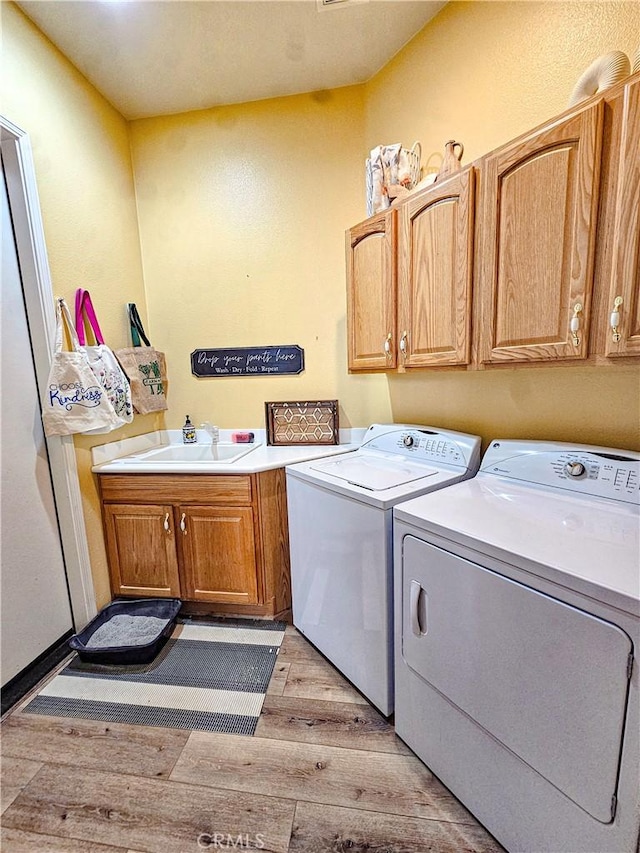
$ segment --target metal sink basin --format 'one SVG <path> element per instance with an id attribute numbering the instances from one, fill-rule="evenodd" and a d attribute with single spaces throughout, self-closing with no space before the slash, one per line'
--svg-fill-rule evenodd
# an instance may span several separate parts
<path id="1" fill-rule="evenodd" d="M 206 462 L 229 463 L 237 460 L 246 455 L 259 446 L 259 444 L 239 444 L 227 442 L 219 442 L 212 444 L 168 445 L 153 449 L 141 454 L 137 454 L 127 457 L 123 457 L 123 461 L 136 462 L 150 462 L 173 463 Z"/>

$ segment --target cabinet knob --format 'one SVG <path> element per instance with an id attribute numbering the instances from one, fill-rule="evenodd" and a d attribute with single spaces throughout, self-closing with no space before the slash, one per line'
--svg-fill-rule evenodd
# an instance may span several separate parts
<path id="1" fill-rule="evenodd" d="M 391 361 L 392 357 L 392 346 L 391 348 L 392 340 L 392 334 L 393 333 L 389 332 L 384 342 L 383 347 L 387 360 Z"/>
<path id="2" fill-rule="evenodd" d="M 171 534 L 171 530 L 169 522 L 170 514 L 166 512 L 165 518 L 163 524 L 164 529 L 169 536 Z"/>
<path id="3" fill-rule="evenodd" d="M 582 313 L 583 307 L 581 303 L 575 303 L 573 310 L 573 315 L 570 322 L 570 329 L 574 346 L 578 347 L 580 344 L 580 338 L 579 334 L 580 326 L 580 314 Z"/>
<path id="4" fill-rule="evenodd" d="M 405 330 L 402 334 L 399 345 L 400 351 L 404 361 L 407 357 L 407 331 Z"/>
<path id="5" fill-rule="evenodd" d="M 620 307 L 623 302 L 622 296 L 617 296 L 614 300 L 613 308 L 610 317 L 610 323 L 613 341 L 617 343 L 621 340 L 621 333 L 619 332 L 620 318 Z"/>
<path id="6" fill-rule="evenodd" d="M 182 514 L 180 522 L 180 528 L 183 534 L 186 535 L 187 531 L 186 526 L 186 515 L 187 514 L 183 513 Z"/>

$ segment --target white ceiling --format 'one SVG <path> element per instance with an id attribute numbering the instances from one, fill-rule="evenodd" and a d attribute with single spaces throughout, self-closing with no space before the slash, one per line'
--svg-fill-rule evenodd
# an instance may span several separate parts
<path id="1" fill-rule="evenodd" d="M 446 4 L 432 0 L 342 0 L 324 8 L 315 0 L 18 0 L 18 5 L 94 85 L 126 118 L 133 119 L 338 87 L 366 81 L 382 67 Z"/>

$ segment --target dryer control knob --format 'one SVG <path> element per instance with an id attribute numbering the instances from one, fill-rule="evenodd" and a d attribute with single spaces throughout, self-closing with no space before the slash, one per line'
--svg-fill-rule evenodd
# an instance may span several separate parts
<path id="1" fill-rule="evenodd" d="M 412 447 L 414 444 L 414 440 L 413 436 L 409 435 L 405 435 L 403 438 L 403 443 L 405 447 Z"/>
<path id="2" fill-rule="evenodd" d="M 576 478 L 580 477 L 584 474 L 586 470 L 583 463 L 575 461 L 571 461 L 573 462 L 568 462 L 565 466 L 565 472 L 568 476 Z"/>

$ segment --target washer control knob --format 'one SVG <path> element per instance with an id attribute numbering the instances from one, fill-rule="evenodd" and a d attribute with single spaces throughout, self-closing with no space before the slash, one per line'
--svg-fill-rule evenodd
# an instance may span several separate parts
<path id="1" fill-rule="evenodd" d="M 566 474 L 571 477 L 576 478 L 580 477 L 584 474 L 586 470 L 584 464 L 580 462 L 575 461 L 571 461 L 566 464 L 564 469 Z"/>
<path id="2" fill-rule="evenodd" d="M 413 436 L 408 434 L 403 437 L 403 443 L 405 447 L 409 448 L 413 446 L 414 444 L 414 438 Z"/>

